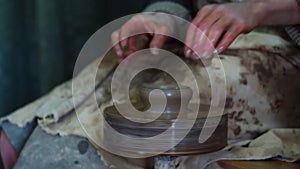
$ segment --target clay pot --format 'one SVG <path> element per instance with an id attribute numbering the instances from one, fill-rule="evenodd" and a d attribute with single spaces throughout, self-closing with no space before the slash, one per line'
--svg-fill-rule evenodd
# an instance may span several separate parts
<path id="1" fill-rule="evenodd" d="M 149 119 L 154 119 L 152 117 L 158 115 L 152 113 L 162 113 L 158 118 L 151 122 L 147 123 L 137 123 L 123 117 L 114 106 L 107 107 L 104 111 L 104 117 L 108 124 L 120 133 L 136 137 L 142 137 L 144 138 L 157 136 L 169 129 L 171 131 L 167 138 L 162 140 L 161 144 L 168 144 L 169 141 L 182 139 L 176 146 L 165 152 L 162 154 L 169 155 L 189 155 L 193 154 L 206 153 L 219 150 L 226 146 L 227 142 L 227 114 L 222 116 L 219 123 L 214 124 L 216 116 L 209 119 L 210 123 L 209 127 L 215 127 L 215 130 L 211 137 L 204 143 L 199 143 L 198 139 L 200 134 L 207 119 L 207 114 L 210 107 L 209 105 L 201 105 L 198 114 L 197 119 L 189 118 L 189 113 L 193 112 L 187 109 L 193 93 L 189 87 L 182 86 L 181 89 L 177 86 L 173 85 L 160 85 L 156 84 L 154 85 L 142 85 L 139 89 L 139 95 L 141 99 L 141 103 L 143 108 L 146 113 L 142 118 Z M 160 152 L 160 149 L 146 147 L 144 147 L 142 142 L 137 144 L 129 142 L 125 144 L 111 144 L 111 133 L 104 130 L 106 141 L 105 143 L 109 149 L 115 149 L 127 151 L 147 153 L 156 153 Z M 188 122 L 193 123 L 193 126 L 184 138 L 184 139 L 181 138 L 182 134 L 187 129 L 184 122 Z M 180 106 L 185 109 L 183 115 L 184 121 L 178 121 L 177 117 L 180 110 Z M 155 105 L 159 106 L 164 103 L 165 98 L 167 101 L 166 106 L 164 111 L 157 111 Z M 151 94 L 151 101 L 149 101 L 149 97 Z"/>
<path id="2" fill-rule="evenodd" d="M 183 109 L 187 109 L 189 102 L 192 97 L 192 91 L 189 87 L 183 86 L 181 86 L 181 92 L 179 87 L 174 85 L 143 85 L 139 90 L 139 94 L 142 101 L 145 106 L 146 110 L 150 108 L 151 106 L 149 99 L 149 98 L 151 94 L 152 100 L 151 99 L 152 106 L 151 110 L 154 114 L 156 111 L 155 105 L 158 105 L 164 103 L 165 98 L 167 101 L 164 113 L 178 113 L 181 105 Z M 163 97 L 159 91 L 157 90 L 159 90 L 163 93 L 165 97 Z"/>

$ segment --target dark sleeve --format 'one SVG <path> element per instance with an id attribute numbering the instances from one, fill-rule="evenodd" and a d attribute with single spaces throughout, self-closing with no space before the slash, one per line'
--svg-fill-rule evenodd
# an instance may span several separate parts
<path id="1" fill-rule="evenodd" d="M 162 12 L 172 14 L 187 20 L 191 21 L 194 15 L 194 11 L 195 3 L 194 5 L 195 0 L 145 0 L 145 7 L 143 11 L 144 12 Z"/>
<path id="2" fill-rule="evenodd" d="M 181 5 L 191 12 L 192 14 L 193 10 L 193 0 L 145 0 L 145 7 L 156 2 L 168 1 L 180 4 Z"/>
<path id="3" fill-rule="evenodd" d="M 287 26 L 285 29 L 288 34 L 293 41 L 300 47 L 300 25 L 296 25 L 294 26 Z"/>

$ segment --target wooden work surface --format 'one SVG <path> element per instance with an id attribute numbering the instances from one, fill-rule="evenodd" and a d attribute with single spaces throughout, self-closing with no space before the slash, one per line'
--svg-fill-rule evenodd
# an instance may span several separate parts
<path id="1" fill-rule="evenodd" d="M 218 161 L 218 164 L 225 169 L 300 169 L 300 163 L 290 163 L 278 161 L 229 161 L 221 160 L 223 161 Z"/>

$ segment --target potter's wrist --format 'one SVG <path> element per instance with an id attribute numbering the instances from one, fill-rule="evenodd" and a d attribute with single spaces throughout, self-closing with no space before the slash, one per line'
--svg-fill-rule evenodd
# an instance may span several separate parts
<path id="1" fill-rule="evenodd" d="M 253 12 L 253 16 L 255 17 L 256 22 L 256 26 L 266 26 L 267 22 L 266 24 L 266 18 L 267 20 L 270 14 L 272 15 L 272 13 L 269 13 L 269 8 L 268 10 L 270 3 L 269 5 L 266 1 L 256 0 L 258 1 L 248 2 L 252 4 L 250 5 Z"/>
<path id="2" fill-rule="evenodd" d="M 259 26 L 278 25 L 291 25 L 299 23 L 300 17 L 300 9 L 298 5 L 298 0 L 283 0 L 285 1 L 279 0 L 258 0 L 253 3 L 255 3 L 254 8 L 253 10 L 257 12 L 257 17 L 259 21 Z"/>

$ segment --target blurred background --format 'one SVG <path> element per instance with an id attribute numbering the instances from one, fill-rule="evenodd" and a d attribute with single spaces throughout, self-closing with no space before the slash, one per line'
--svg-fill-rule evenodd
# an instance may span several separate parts
<path id="1" fill-rule="evenodd" d="M 0 0 L 0 116 L 3 116 L 28 103 L 51 90 L 53 87 L 71 78 L 73 71 L 73 67 L 80 50 L 88 38 L 103 25 L 113 20 L 125 15 L 135 13 L 141 11 L 143 7 L 143 1 L 123 0 L 39 0 Z"/>

